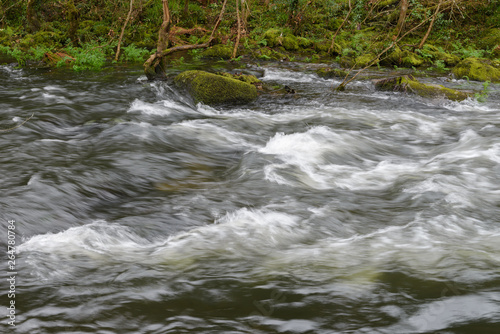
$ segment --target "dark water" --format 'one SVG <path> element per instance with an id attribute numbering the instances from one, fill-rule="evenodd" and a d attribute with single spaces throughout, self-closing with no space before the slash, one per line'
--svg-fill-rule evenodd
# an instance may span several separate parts
<path id="1" fill-rule="evenodd" d="M 9 226 L 16 226 L 15 297 L 8 297 L 10 272 L 6 255 L 1 266 L 1 333 L 500 333 L 500 86 L 491 84 L 489 100 L 483 104 L 476 101 L 454 102 L 377 92 L 370 81 L 355 83 L 343 94 L 334 94 L 331 89 L 338 82 L 319 78 L 306 68 L 270 66 L 255 70 L 264 72 L 264 82 L 289 85 L 299 93 L 294 97 L 263 97 L 250 106 L 213 108 L 194 104 L 163 83 L 145 81 L 140 68 L 115 68 L 99 73 L 76 74 L 62 70 L 23 70 L 0 66 L 0 119 L 2 128 L 13 127 L 33 114 L 33 119 L 11 132 L 0 132 L 0 208 L 2 253 L 7 248 Z M 454 87 L 481 89 L 481 83 L 446 80 L 440 77 L 426 80 Z M 10 327 L 7 307 L 15 300 L 15 327 Z"/>

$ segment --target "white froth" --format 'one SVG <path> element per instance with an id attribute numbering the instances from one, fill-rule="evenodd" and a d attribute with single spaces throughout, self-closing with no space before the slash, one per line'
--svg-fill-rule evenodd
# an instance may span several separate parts
<path id="1" fill-rule="evenodd" d="M 267 81 L 275 81 L 288 83 L 293 82 L 307 83 L 316 82 L 326 82 L 326 80 L 320 78 L 314 74 L 306 74 L 302 72 L 295 72 L 287 70 L 266 68 L 264 77 L 260 80 Z"/>

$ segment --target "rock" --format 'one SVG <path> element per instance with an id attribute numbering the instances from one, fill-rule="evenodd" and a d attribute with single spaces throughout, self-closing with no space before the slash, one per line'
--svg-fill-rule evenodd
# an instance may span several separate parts
<path id="1" fill-rule="evenodd" d="M 375 86 L 378 90 L 408 92 L 427 98 L 440 98 L 444 97 L 454 101 L 462 101 L 473 95 L 472 93 L 464 92 L 444 87 L 443 85 L 425 84 L 421 83 L 412 76 L 410 75 L 405 75 L 403 76 L 378 80 L 374 80 Z"/>
<path id="2" fill-rule="evenodd" d="M 202 55 L 205 57 L 213 58 L 226 59 L 230 59 L 232 55 L 232 48 L 226 45 L 218 44 L 212 47 L 207 49 L 203 51 Z"/>
<path id="3" fill-rule="evenodd" d="M 336 68 L 321 68 L 316 71 L 316 74 L 322 78 L 326 79 L 335 78 L 344 78 L 348 75 L 349 71 L 347 70 L 340 69 Z"/>
<path id="4" fill-rule="evenodd" d="M 267 43 L 267 46 L 272 47 L 279 45 L 281 45 L 283 39 L 281 31 L 277 29 L 273 28 L 266 31 L 263 36 Z"/>
<path id="5" fill-rule="evenodd" d="M 407 50 L 403 51 L 398 47 L 396 47 L 393 52 L 391 52 L 387 58 L 382 61 L 383 64 L 390 65 L 394 65 L 406 67 L 417 67 L 422 65 L 425 61 L 420 56 L 414 53 Z"/>
<path id="6" fill-rule="evenodd" d="M 289 36 L 284 37 L 282 43 L 283 47 L 288 51 L 295 51 L 299 49 L 299 45 L 298 41 L 296 37 L 292 35 L 287 35 Z"/>
<path id="7" fill-rule="evenodd" d="M 229 77 L 196 70 L 180 73 L 174 80 L 176 86 L 187 91 L 192 97 L 196 103 L 201 102 L 209 105 L 232 104 L 242 104 L 251 102 L 257 98 L 257 88 L 252 84 Z"/>
<path id="8" fill-rule="evenodd" d="M 377 58 L 377 56 L 373 54 L 369 53 L 367 54 L 366 54 L 356 57 L 355 62 L 355 66 L 358 68 L 363 68 L 371 64 L 373 60 Z M 374 63 L 373 64 L 379 63 L 378 62 L 378 61 Z"/>
<path id="9" fill-rule="evenodd" d="M 314 42 L 306 38 L 302 37 L 297 37 L 297 41 L 300 48 L 305 49 L 306 49 L 310 48 L 314 46 Z"/>
<path id="10" fill-rule="evenodd" d="M 454 67 L 452 71 L 456 78 L 460 79 L 465 78 L 472 80 L 481 81 L 487 81 L 496 82 L 500 81 L 500 61 L 491 61 L 486 59 L 472 58 L 467 58 Z"/>

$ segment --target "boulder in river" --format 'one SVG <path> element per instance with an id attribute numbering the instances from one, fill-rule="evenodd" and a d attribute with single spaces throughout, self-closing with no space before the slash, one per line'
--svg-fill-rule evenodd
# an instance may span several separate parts
<path id="1" fill-rule="evenodd" d="M 496 82 L 500 81 L 500 61 L 492 61 L 487 59 L 471 58 L 467 58 L 459 63 L 458 65 L 453 68 L 452 73 L 459 79 L 466 78 L 471 80 Z"/>
<path id="2" fill-rule="evenodd" d="M 472 93 L 460 91 L 448 88 L 441 85 L 431 84 L 424 84 L 420 82 L 411 75 L 402 76 L 385 79 L 375 80 L 375 87 L 380 90 L 392 91 L 407 92 L 415 94 L 423 97 L 438 98 L 444 97 L 454 101 L 462 101 L 473 95 Z"/>
<path id="3" fill-rule="evenodd" d="M 232 104 L 243 104 L 251 102 L 257 98 L 257 89 L 254 84 L 233 78 L 197 70 L 182 72 L 174 79 L 175 84 L 180 88 L 186 90 L 196 102 L 201 102 L 209 105 Z"/>

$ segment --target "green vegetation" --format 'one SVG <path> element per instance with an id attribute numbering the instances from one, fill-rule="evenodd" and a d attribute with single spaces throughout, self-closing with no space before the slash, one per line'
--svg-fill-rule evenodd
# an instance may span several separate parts
<path id="1" fill-rule="evenodd" d="M 445 72 L 452 70 L 456 76 L 467 76 L 472 80 L 495 81 L 499 79 L 453 69 L 461 62 L 469 58 L 487 59 L 494 69 L 500 53 L 500 0 L 456 0 L 452 1 L 426 0 L 317 0 L 258 0 L 245 2 L 241 10 L 242 33 L 236 56 L 248 56 L 258 60 L 289 60 L 309 62 L 338 63 L 342 66 L 362 68 L 368 65 L 411 68 Z M 52 66 L 68 66 L 78 71 L 99 69 L 114 58 L 120 39 L 121 49 L 118 61 L 142 63 L 156 50 L 159 30 L 163 20 L 162 0 L 135 0 L 122 39 L 119 38 L 130 9 L 130 0 L 61 0 L 34 1 L 3 0 L 0 9 L 0 51 L 21 66 L 35 65 L 43 62 Z M 206 43 L 223 6 L 223 0 L 169 0 L 171 26 L 168 36 L 168 48 Z M 235 3 L 229 0 L 211 48 L 189 50 L 189 59 L 199 60 L 203 58 L 231 59 L 238 31 Z M 397 22 L 404 18 L 404 24 L 400 30 Z M 406 12 L 401 9 L 404 2 L 409 5 Z"/>

